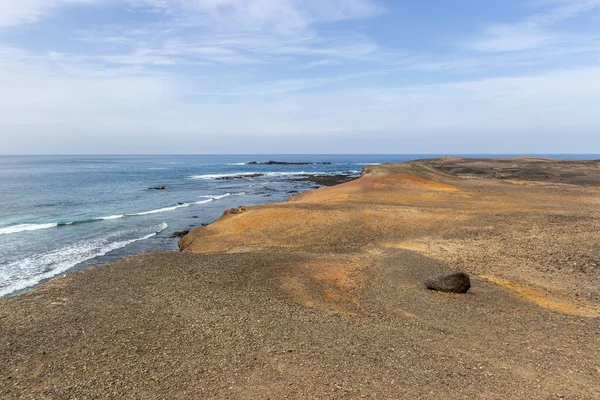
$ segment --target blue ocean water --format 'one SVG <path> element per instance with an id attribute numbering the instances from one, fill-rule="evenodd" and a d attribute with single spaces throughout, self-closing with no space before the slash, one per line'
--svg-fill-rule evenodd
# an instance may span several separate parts
<path id="1" fill-rule="evenodd" d="M 400 162 L 424 157 L 419 155 L 283 155 L 187 156 L 0 156 L 0 297 L 20 293 L 60 274 L 110 262 L 128 255 L 150 250 L 177 250 L 177 240 L 171 234 L 212 222 L 228 208 L 287 200 L 293 192 L 302 192 L 315 187 L 313 183 L 289 181 L 293 177 L 305 174 L 359 173 L 364 165 L 386 162 Z M 290 162 L 332 162 L 332 165 L 246 165 L 251 161 L 265 162 L 271 160 Z M 266 176 L 239 180 L 217 180 L 219 176 L 260 173 Z M 147 190 L 157 186 L 165 186 L 166 190 Z M 561 158 L 591 158 L 571 155 Z"/>

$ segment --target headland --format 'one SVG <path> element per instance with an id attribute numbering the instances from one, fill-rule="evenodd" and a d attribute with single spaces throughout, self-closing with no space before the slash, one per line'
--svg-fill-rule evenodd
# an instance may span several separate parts
<path id="1" fill-rule="evenodd" d="M 293 196 L 288 202 L 232 209 L 212 224 L 191 231 L 180 242 L 181 253 L 165 252 L 146 253 L 56 279 L 25 295 L 0 300 L 0 398 L 136 398 L 153 399 L 226 398 L 235 399 L 378 398 L 594 399 L 600 397 L 600 169 L 600 161 L 561 161 L 533 158 L 507 159 L 443 158 L 365 167 L 359 179 Z M 433 292 L 423 286 L 425 278 L 457 270 L 469 273 L 473 287 L 464 295 Z"/>

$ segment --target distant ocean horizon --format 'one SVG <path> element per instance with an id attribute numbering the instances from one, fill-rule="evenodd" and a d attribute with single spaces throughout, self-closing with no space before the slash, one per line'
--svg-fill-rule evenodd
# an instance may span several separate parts
<path id="1" fill-rule="evenodd" d="M 314 183 L 295 180 L 302 176 L 346 174 L 358 177 L 364 165 L 446 156 L 458 156 L 479 158 L 528 156 L 561 159 L 600 159 L 600 154 L 409 154 L 392 155 L 372 154 L 353 155 L 336 154 L 251 154 L 245 155 L 0 155 L 0 297 L 22 293 L 58 275 L 115 261 L 125 256 L 152 250 L 177 250 L 178 238 L 173 237 L 174 232 L 187 230 L 212 222 L 227 209 L 242 205 L 246 206 L 287 200 L 291 195 L 319 187 Z M 248 165 L 251 161 L 266 162 L 271 160 L 290 163 L 316 163 L 304 165 Z M 238 175 L 243 179 L 230 179 Z"/>
<path id="2" fill-rule="evenodd" d="M 214 154 L 190 153 L 168 153 L 164 154 L 156 153 L 105 153 L 83 153 L 79 154 L 75 153 L 67 153 L 61 154 L 57 153 L 47 154 L 12 154 L 0 153 L 0 157 L 305 157 L 320 156 L 346 157 L 350 156 L 355 157 L 371 156 L 382 157 L 380 156 L 405 157 L 431 158 L 448 157 L 489 158 L 536 157 L 558 159 L 562 158 L 567 159 L 586 159 L 589 157 L 595 158 L 600 157 L 600 153 L 589 153 L 408 153 L 404 154 L 364 153 L 349 154 L 341 153 L 314 153 L 310 154 L 298 153 L 284 153 L 270 154 L 266 153 Z"/>

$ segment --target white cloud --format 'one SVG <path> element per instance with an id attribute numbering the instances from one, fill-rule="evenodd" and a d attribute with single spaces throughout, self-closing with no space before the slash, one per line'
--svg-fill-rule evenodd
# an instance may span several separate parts
<path id="1" fill-rule="evenodd" d="M 299 57 L 308 58 L 302 62 L 307 66 L 326 65 L 339 64 L 339 59 L 370 59 L 379 47 L 368 38 L 355 34 L 333 34 L 323 37 L 318 33 L 317 24 L 349 19 L 369 17 L 384 11 L 374 0 L 132 0 L 0 0 L 0 27 L 14 27 L 20 24 L 37 22 L 62 7 L 78 5 L 99 5 L 107 3 L 121 4 L 123 10 L 150 11 L 162 14 L 157 23 L 138 23 L 133 19 L 126 25 L 111 24 L 70 33 L 68 37 L 93 44 L 99 50 L 103 45 L 108 50 L 100 52 L 96 50 L 88 54 L 84 50 L 77 54 L 63 56 L 100 63 L 157 67 L 173 65 L 210 63 L 234 65 L 245 65 L 261 63 L 289 62 Z"/>
<path id="2" fill-rule="evenodd" d="M 184 17 L 188 24 L 200 25 L 208 28 L 228 31 L 271 30 L 284 33 L 304 28 L 316 23 L 367 17 L 380 13 L 384 10 L 371 0 L 331 0 L 327 1 L 317 0 L 0 0 L 0 27 L 15 26 L 20 24 L 37 22 L 61 7 L 111 3 L 119 3 L 136 6 L 149 11 Z"/>
<path id="3" fill-rule="evenodd" d="M 56 132 L 57 126 L 70 126 L 85 130 L 86 120 L 91 126 L 103 118 L 109 119 L 129 117 L 133 120 L 174 99 L 176 84 L 172 78 L 163 74 L 142 73 L 134 69 L 102 69 L 92 65 L 72 63 L 64 64 L 60 56 L 53 54 L 39 56 L 14 48 L 0 46 L 0 80 L 2 87 L 0 94 L 0 107 L 3 111 L 0 126 L 5 134 L 9 137 L 12 128 L 36 126 L 44 129 L 50 136 Z"/>
<path id="4" fill-rule="evenodd" d="M 451 147 L 461 135 L 497 143 L 510 132 L 537 137 L 565 138 L 580 142 L 600 125 L 595 105 L 600 104 L 599 38 L 592 32 L 560 31 L 561 23 L 570 18 L 583 17 L 600 6 L 600 0 L 539 0 L 545 10 L 522 20 L 487 26 L 480 37 L 471 40 L 468 53 L 462 47 L 446 54 L 382 47 L 372 38 L 331 25 L 322 30 L 320 24 L 375 15 L 383 10 L 372 0 L 117 0 L 0 0 L 0 27 L 19 30 L 19 25 L 48 18 L 63 7 L 114 2 L 126 13 L 153 12 L 153 16 L 139 22 L 125 14 L 123 25 L 112 24 L 76 31 L 64 26 L 64 41 L 56 49 L 28 50 L 24 47 L 0 45 L 0 110 L 0 148 L 20 152 L 178 152 L 285 151 L 318 151 L 318 143 L 340 143 L 338 151 L 390 151 L 386 144 L 413 140 Z M 417 79 L 426 82 L 430 78 L 439 84 L 417 84 Z M 400 152 L 419 151 L 416 147 L 396 149 Z M 260 148 L 261 139 L 275 147 Z M 238 143 L 236 149 L 226 147 L 225 142 Z M 367 147 L 343 148 L 346 143 Z"/>
<path id="5" fill-rule="evenodd" d="M 367 17 L 379 13 L 384 10 L 371 0 L 215 0 L 133 0 L 139 5 L 144 5 L 156 11 L 171 14 L 178 14 L 183 12 L 194 22 L 214 28 L 230 31 L 262 30 L 267 29 L 284 33 L 304 28 L 315 23 Z"/>
<path id="6" fill-rule="evenodd" d="M 516 22 L 500 24 L 493 24 L 485 27 L 482 36 L 469 44 L 469 48 L 474 50 L 493 53 L 500 52 L 520 51 L 558 46 L 567 46 L 574 43 L 579 43 L 591 39 L 596 39 L 598 36 L 567 33 L 554 26 L 566 20 L 575 18 L 593 11 L 600 9 L 600 0 L 546 0 L 539 3 L 544 6 L 545 10 Z"/>
<path id="7" fill-rule="evenodd" d="M 25 23 L 32 23 L 37 22 L 48 15 L 56 9 L 61 7 L 79 5 L 88 5 L 101 2 L 104 0 L 0 0 L 0 27 L 4 27 L 13 26 Z"/>
<path id="8" fill-rule="evenodd" d="M 477 151 L 479 144 L 498 147 L 484 149 L 498 152 L 518 148 L 524 151 L 552 151 L 585 149 L 600 123 L 595 105 L 600 104 L 600 68 L 581 68 L 533 74 L 519 77 L 490 78 L 452 83 L 413 85 L 374 84 L 360 75 L 309 79 L 268 80 L 261 83 L 235 80 L 214 74 L 187 82 L 172 75 L 144 72 L 138 69 L 103 69 L 86 63 L 78 64 L 55 55 L 42 57 L 4 47 L 0 52 L 0 59 L 13 61 L 0 64 L 0 81 L 9 84 L 0 94 L 0 106 L 2 110 L 0 147 L 25 152 L 109 153 L 114 152 L 202 152 L 261 151 L 318 151 L 321 143 L 331 143 L 339 151 L 358 151 L 349 144 L 365 143 L 364 151 L 390 151 L 396 144 L 398 152 L 423 151 L 460 152 L 456 138 L 467 138 L 459 142 L 465 152 Z M 346 81 L 343 89 L 328 86 L 337 79 Z M 70 61 L 71 69 L 65 70 L 61 63 Z M 525 145 L 527 137 L 538 139 Z M 285 147 L 297 142 L 297 147 Z"/>

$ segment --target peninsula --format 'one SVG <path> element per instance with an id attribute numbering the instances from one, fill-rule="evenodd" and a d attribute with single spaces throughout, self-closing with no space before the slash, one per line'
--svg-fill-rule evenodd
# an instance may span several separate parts
<path id="1" fill-rule="evenodd" d="M 354 399 L 358 398 L 455 399 L 600 399 L 600 161 L 562 161 L 534 158 L 504 159 L 442 158 L 365 167 L 359 179 L 293 196 L 288 202 L 235 208 L 210 225 L 190 231 L 180 242 L 181 252 L 144 253 L 56 279 L 27 294 L 0 301 L 0 398 L 203 399 Z M 432 277 L 457 271 L 469 273 L 471 286 L 466 295 L 430 291 L 422 283 Z"/>

